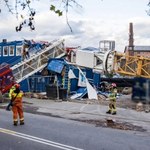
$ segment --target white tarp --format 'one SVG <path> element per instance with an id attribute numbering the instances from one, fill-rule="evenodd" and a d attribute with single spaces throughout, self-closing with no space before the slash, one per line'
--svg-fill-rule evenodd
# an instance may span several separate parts
<path id="1" fill-rule="evenodd" d="M 88 80 L 86 78 L 86 85 L 88 94 L 88 98 L 91 99 L 96 99 L 97 101 L 98 98 L 96 90 L 92 87 Z"/>
<path id="2" fill-rule="evenodd" d="M 74 73 L 71 68 L 68 73 L 69 80 L 70 79 L 76 78 L 75 74 Z"/>
<path id="3" fill-rule="evenodd" d="M 79 72 L 79 77 L 78 82 L 78 86 L 82 87 L 86 87 L 86 78 L 84 74 L 80 69 Z"/>
<path id="4" fill-rule="evenodd" d="M 88 96 L 89 99 L 96 99 L 97 100 L 98 98 L 96 89 L 94 89 L 87 79 L 86 76 L 84 74 L 81 69 L 78 67 L 79 70 L 79 74 L 81 74 L 82 76 L 83 83 L 82 84 L 85 85 L 86 88 L 87 88 Z M 81 80 L 81 79 L 80 79 Z M 80 81 L 81 82 L 81 81 Z M 78 83 L 79 83 L 79 82 Z"/>

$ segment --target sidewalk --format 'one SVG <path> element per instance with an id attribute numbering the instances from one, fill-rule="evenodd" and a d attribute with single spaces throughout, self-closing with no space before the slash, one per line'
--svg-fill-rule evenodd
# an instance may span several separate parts
<path id="1" fill-rule="evenodd" d="M 109 106 L 106 106 L 98 104 L 86 104 L 80 101 L 80 102 L 63 101 L 45 100 L 41 100 L 33 98 L 32 99 L 26 98 L 23 99 L 24 103 L 26 106 L 28 105 L 32 107 L 37 107 L 37 113 L 50 114 L 51 116 L 55 116 L 69 119 L 78 120 L 105 120 L 110 119 L 117 122 L 123 122 L 130 123 L 137 126 L 140 126 L 145 129 L 150 133 L 150 113 L 145 113 L 144 111 L 140 112 L 138 112 L 135 110 L 121 108 L 117 108 L 117 115 L 112 115 L 104 113 L 107 111 L 108 107 Z"/>

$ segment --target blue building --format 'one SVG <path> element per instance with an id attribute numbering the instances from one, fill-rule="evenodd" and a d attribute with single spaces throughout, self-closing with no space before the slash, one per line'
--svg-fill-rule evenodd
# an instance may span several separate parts
<path id="1" fill-rule="evenodd" d="M 0 42 L 0 64 L 5 63 L 10 64 L 8 65 L 12 66 L 22 61 L 22 48 L 24 43 L 24 39 L 23 41 L 8 41 L 5 39 L 4 38 L 2 42 Z M 40 76 L 42 75 L 38 72 L 28 78 L 24 80 L 20 83 L 21 85 L 21 90 L 23 90 L 25 92 L 32 91 L 37 92 L 41 92 L 45 91 L 45 85 L 49 83 L 49 77 Z M 36 50 L 40 48 L 39 45 L 42 45 L 39 43 L 32 45 L 31 43 L 31 49 L 32 47 L 34 51 L 34 45 Z M 41 79 L 42 77 L 42 81 Z"/>
<path id="2" fill-rule="evenodd" d="M 22 53 L 22 49 L 23 41 L 12 41 L 8 42 L 6 41 L 8 40 L 4 39 L 3 40 L 0 44 L 0 64 L 4 63 L 4 62 L 9 64 L 11 66 L 16 64 L 21 61 Z"/>

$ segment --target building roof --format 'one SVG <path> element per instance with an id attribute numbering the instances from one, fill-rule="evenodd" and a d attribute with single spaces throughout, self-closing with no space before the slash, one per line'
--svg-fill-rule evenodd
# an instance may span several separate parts
<path id="1" fill-rule="evenodd" d="M 150 52 L 150 46 L 134 46 L 134 51 L 137 52 Z M 128 48 L 128 46 L 125 46 L 124 53 L 126 53 L 126 51 L 130 51 Z"/>
<path id="2" fill-rule="evenodd" d="M 134 51 L 145 51 L 143 52 L 147 51 L 145 52 L 150 52 L 150 46 L 134 46 Z"/>
<path id="3" fill-rule="evenodd" d="M 13 45 L 22 45 L 23 43 L 23 41 L 7 41 L 9 42 L 5 41 L 7 42 L 0 42 L 0 46 L 4 46 Z"/>

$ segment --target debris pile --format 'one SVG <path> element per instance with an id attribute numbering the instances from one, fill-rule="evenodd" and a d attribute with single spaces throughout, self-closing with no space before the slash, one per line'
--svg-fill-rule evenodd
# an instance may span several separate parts
<path id="1" fill-rule="evenodd" d="M 104 127 L 109 128 L 107 127 L 111 128 L 123 130 L 130 130 L 135 131 L 144 132 L 147 130 L 142 128 L 142 127 L 134 125 L 130 123 L 124 122 L 115 121 L 111 119 L 101 120 L 82 120 L 74 119 L 77 121 L 85 122 L 91 124 L 93 124 L 97 127 Z"/>
<path id="2" fill-rule="evenodd" d="M 24 94 L 25 97 L 30 98 L 44 99 L 48 99 L 46 95 L 46 93 L 34 93 L 28 92 Z"/>
<path id="3" fill-rule="evenodd" d="M 143 111 L 144 110 L 143 106 L 144 105 L 140 102 L 136 104 L 136 111 Z"/>

